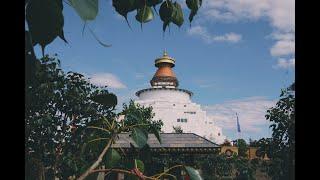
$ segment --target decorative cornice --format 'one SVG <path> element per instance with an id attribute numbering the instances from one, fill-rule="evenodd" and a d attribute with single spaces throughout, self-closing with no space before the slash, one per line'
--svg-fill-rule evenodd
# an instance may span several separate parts
<path id="1" fill-rule="evenodd" d="M 194 94 L 191 92 L 191 91 L 183 89 L 175 88 L 167 88 L 164 87 L 160 88 L 148 88 L 140 90 L 135 93 L 137 97 L 138 95 L 138 98 L 140 94 L 147 91 L 153 91 L 164 90 L 179 91 L 187 93 L 190 97 Z"/>

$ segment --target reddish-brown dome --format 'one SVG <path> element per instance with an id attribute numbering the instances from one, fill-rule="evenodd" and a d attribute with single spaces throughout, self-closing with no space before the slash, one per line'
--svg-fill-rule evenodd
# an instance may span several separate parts
<path id="1" fill-rule="evenodd" d="M 158 68 L 151 81 L 150 82 L 152 86 L 172 86 L 177 87 L 178 85 L 178 81 L 175 74 L 172 69 L 174 66 L 174 62 L 176 61 L 172 58 L 168 56 L 166 52 L 165 51 L 163 57 L 156 59 L 155 64 L 156 68 L 157 66 Z"/>
<path id="2" fill-rule="evenodd" d="M 161 76 L 167 76 L 176 77 L 173 71 L 172 72 L 172 68 L 168 66 L 161 66 L 163 67 L 159 67 L 154 76 L 160 77 Z"/>

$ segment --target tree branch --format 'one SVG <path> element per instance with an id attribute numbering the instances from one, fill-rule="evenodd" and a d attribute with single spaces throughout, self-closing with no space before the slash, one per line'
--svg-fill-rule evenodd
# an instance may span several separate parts
<path id="1" fill-rule="evenodd" d="M 78 180 L 84 180 L 92 171 L 99 166 L 103 158 L 107 151 L 110 147 L 114 138 L 115 138 L 115 134 L 114 136 L 113 134 L 108 143 L 99 156 L 97 160 L 93 163 L 89 169 L 78 178 Z"/>

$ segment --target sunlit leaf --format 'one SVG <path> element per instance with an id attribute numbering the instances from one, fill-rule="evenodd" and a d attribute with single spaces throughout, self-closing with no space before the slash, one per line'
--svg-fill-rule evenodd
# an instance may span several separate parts
<path id="1" fill-rule="evenodd" d="M 175 2 L 174 4 L 173 2 L 173 8 L 174 6 L 173 11 L 174 9 L 172 16 L 172 22 L 178 26 L 180 27 L 183 23 L 184 22 L 183 13 L 181 6 L 179 3 Z"/>
<path id="2" fill-rule="evenodd" d="M 190 180 L 202 180 L 202 177 L 200 175 L 199 171 L 198 171 L 191 167 L 187 166 L 185 168 L 187 172 L 188 176 L 189 174 Z"/>
<path id="3" fill-rule="evenodd" d="M 152 9 L 148 6 L 147 6 L 143 7 L 144 8 L 138 10 L 137 13 L 136 17 L 135 15 L 136 20 L 140 22 L 140 23 L 144 23 L 148 22 L 152 20 L 154 16 Z"/>
<path id="4" fill-rule="evenodd" d="M 81 18 L 81 19 L 85 21 L 90 20 L 94 20 L 96 17 L 98 13 L 98 0 L 69 0 L 69 1 L 72 6 L 76 11 Z"/>
<path id="5" fill-rule="evenodd" d="M 139 171 L 143 173 L 145 169 L 144 164 L 141 160 L 136 159 L 134 160 L 135 162 L 135 168 L 139 169 Z"/>

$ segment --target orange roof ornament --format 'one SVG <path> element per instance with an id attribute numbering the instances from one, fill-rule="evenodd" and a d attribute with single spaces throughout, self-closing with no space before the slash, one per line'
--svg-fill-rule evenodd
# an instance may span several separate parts
<path id="1" fill-rule="evenodd" d="M 178 81 L 175 74 L 172 69 L 175 65 L 175 60 L 171 57 L 168 54 L 166 50 L 164 50 L 163 55 L 162 57 L 156 59 L 155 61 L 155 65 L 158 69 L 154 75 L 150 83 L 151 83 L 152 86 L 168 86 L 177 87 L 178 85 Z"/>

